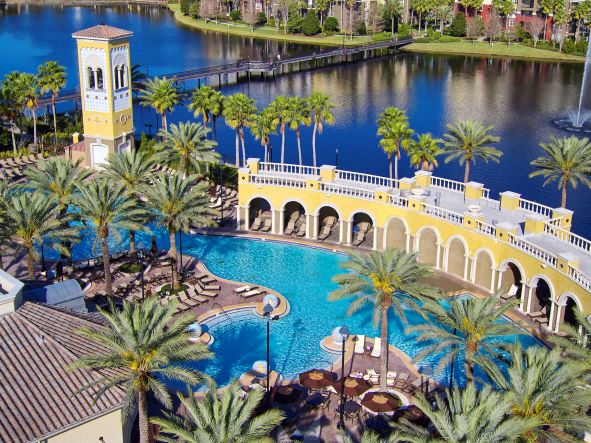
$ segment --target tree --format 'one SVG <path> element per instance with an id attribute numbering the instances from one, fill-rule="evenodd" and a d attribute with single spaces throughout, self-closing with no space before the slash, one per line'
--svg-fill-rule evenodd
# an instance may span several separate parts
<path id="1" fill-rule="evenodd" d="M 275 116 L 275 120 L 277 125 L 279 126 L 282 139 L 281 150 L 281 163 L 283 164 L 285 161 L 285 132 L 286 126 L 290 124 L 291 114 L 290 103 L 287 97 L 283 96 L 277 96 L 269 105 L 269 109 Z"/>
<path id="2" fill-rule="evenodd" d="M 542 176 L 545 180 L 543 186 L 553 182 L 558 182 L 558 188 L 562 190 L 561 206 L 566 208 L 567 196 L 567 189 L 570 184 L 575 189 L 579 181 L 586 185 L 587 187 L 591 187 L 591 181 L 589 177 L 591 174 L 591 144 L 588 138 L 584 138 L 580 139 L 575 136 L 558 138 L 552 137 L 550 143 L 541 143 L 540 146 L 547 155 L 543 157 L 539 157 L 531 162 L 531 165 L 535 167 L 535 171 L 529 174 L 530 178 L 538 176 Z"/>
<path id="3" fill-rule="evenodd" d="M 400 427 L 389 440 L 392 443 L 406 442 L 415 443 L 516 443 L 521 435 L 538 423 L 534 419 L 511 416 L 510 403 L 499 393 L 486 386 L 480 389 L 471 383 L 463 390 L 455 389 L 446 391 L 446 399 L 439 394 L 435 395 L 434 406 L 422 394 L 415 397 L 416 404 L 429 419 L 435 432 L 431 433 L 426 429 L 408 421 L 403 421 Z"/>
<path id="4" fill-rule="evenodd" d="M 322 134 L 323 130 L 325 124 L 330 125 L 334 125 L 334 116 L 332 112 L 334 105 L 330 100 L 330 97 L 325 93 L 318 91 L 314 91 L 307 99 L 308 106 L 313 118 L 312 150 L 313 152 L 313 166 L 317 167 L 316 154 L 316 137 L 317 133 Z"/>
<path id="5" fill-rule="evenodd" d="M 68 226 L 69 217 L 55 217 L 56 203 L 40 192 L 22 192 L 10 197 L 10 209 L 7 214 L 10 218 L 9 222 L 12 227 L 12 240 L 18 247 L 23 249 L 26 255 L 27 271 L 29 280 L 35 280 L 35 259 L 37 255 L 36 248 L 42 245 L 48 246 L 63 254 L 69 254 L 63 242 L 76 239 L 77 229 Z"/>
<path id="6" fill-rule="evenodd" d="M 202 116 L 203 122 L 203 126 L 207 127 L 211 117 L 210 117 L 212 105 L 212 97 L 215 93 L 214 89 L 208 86 L 204 85 L 194 90 L 188 108 L 191 111 L 193 111 L 195 117 Z"/>
<path id="7" fill-rule="evenodd" d="M 97 240 L 100 244 L 105 278 L 105 291 L 108 296 L 112 296 L 112 278 L 110 268 L 110 252 L 107 240 L 109 235 L 120 237 L 119 230 L 132 231 L 138 231 L 143 229 L 143 223 L 147 217 L 147 213 L 145 209 L 138 205 L 137 199 L 129 193 L 125 187 L 118 183 L 114 184 L 107 179 L 92 179 L 77 186 L 79 191 L 74 198 L 74 203 L 78 209 L 76 216 L 87 226 L 95 231 Z"/>
<path id="8" fill-rule="evenodd" d="M 269 154 L 270 136 L 276 133 L 277 123 L 274 115 L 267 108 L 255 115 L 251 128 L 251 131 L 256 140 L 260 140 L 261 145 L 264 147 L 264 160 L 265 162 L 269 161 Z"/>
<path id="9" fill-rule="evenodd" d="M 170 242 L 169 256 L 174 265 L 177 261 L 176 235 L 180 230 L 187 232 L 191 226 L 214 226 L 212 218 L 217 212 L 208 206 L 210 198 L 205 194 L 208 190 L 208 182 L 199 181 L 196 176 L 189 176 L 184 178 L 177 174 L 171 175 L 160 173 L 155 176 L 153 186 L 146 187 L 144 192 L 148 200 L 148 206 L 157 225 L 164 227 L 168 230 Z M 175 264 L 172 268 L 172 288 L 178 287 L 178 276 Z"/>
<path id="10" fill-rule="evenodd" d="M 384 14 L 390 18 L 391 26 L 391 35 L 394 36 L 395 32 L 395 20 L 400 18 L 403 14 L 404 6 L 400 0 L 385 0 L 384 7 Z"/>
<path id="11" fill-rule="evenodd" d="M 248 25 L 252 33 L 254 31 L 254 27 L 258 20 L 257 14 L 255 8 L 255 4 L 254 0 L 246 0 L 244 9 L 243 20 Z"/>
<path id="12" fill-rule="evenodd" d="M 419 27 L 419 33 L 421 32 L 422 20 L 423 14 L 427 13 L 430 7 L 429 0 L 412 0 L 412 7 L 415 12 L 418 13 L 419 17 L 418 21 Z"/>
<path id="13" fill-rule="evenodd" d="M 223 114 L 223 107 L 225 99 L 226 98 L 220 91 L 214 90 L 209 97 L 209 110 L 211 117 L 213 125 L 213 137 L 217 142 L 217 137 L 216 128 L 217 118 Z"/>
<path id="14" fill-rule="evenodd" d="M 379 143 L 383 150 L 387 155 L 389 163 L 390 179 L 393 179 L 392 162 L 393 157 L 395 166 L 394 171 L 394 179 L 397 184 L 398 178 L 398 161 L 400 158 L 400 149 L 410 141 L 414 131 L 409 127 L 408 118 L 405 112 L 398 108 L 392 107 L 388 107 L 378 116 L 378 134 L 381 138 Z"/>
<path id="15" fill-rule="evenodd" d="M 425 323 L 409 328 L 408 332 L 419 333 L 417 341 L 427 343 L 425 348 L 416 356 L 416 360 L 422 360 L 428 355 L 436 355 L 441 356 L 437 369 L 441 369 L 447 366 L 459 356 L 463 356 L 466 379 L 468 383 L 474 382 L 474 371 L 477 364 L 482 368 L 487 369 L 494 365 L 493 358 L 501 356 L 507 349 L 510 343 L 499 340 L 500 337 L 508 337 L 516 333 L 516 328 L 512 323 L 498 321 L 516 304 L 511 302 L 500 304 L 500 293 L 486 298 L 453 299 L 449 303 L 449 308 L 443 307 L 440 303 L 432 302 L 427 302 L 422 308 L 423 313 L 433 317 L 434 321 Z"/>
<path id="16" fill-rule="evenodd" d="M 494 126 L 484 126 L 481 122 L 472 120 L 462 120 L 452 124 L 447 125 L 448 132 L 443 137 L 443 152 L 446 156 L 445 163 L 448 163 L 454 160 L 458 160 L 460 165 L 465 165 L 464 182 L 468 183 L 470 172 L 470 164 L 476 162 L 476 159 L 481 159 L 487 164 L 489 160 L 498 163 L 503 153 L 491 145 L 500 141 L 499 137 L 490 134 Z"/>
<path id="17" fill-rule="evenodd" d="M 585 24 L 589 23 L 591 19 L 591 0 L 584 0 L 577 3 L 572 12 L 573 17 L 576 21 L 575 39 L 577 42 L 580 40 L 581 32 L 581 27 Z"/>
<path id="18" fill-rule="evenodd" d="M 383 251 L 372 251 L 368 253 L 350 253 L 347 261 L 340 266 L 348 272 L 336 275 L 332 280 L 339 285 L 338 289 L 329 294 L 329 300 L 339 300 L 354 297 L 349 307 L 348 314 L 352 314 L 368 303 L 373 304 L 373 319 L 374 327 L 381 323 L 380 336 L 382 343 L 380 362 L 381 374 L 386 374 L 387 370 L 388 344 L 388 314 L 391 308 L 397 316 L 405 320 L 403 304 L 418 309 L 417 302 L 438 297 L 438 292 L 433 288 L 418 281 L 431 273 L 431 266 L 417 263 L 417 253 L 410 254 L 398 249 L 389 248 Z M 386 391 L 386 376 L 381 376 L 380 381 L 380 389 Z"/>
<path id="19" fill-rule="evenodd" d="M 320 22 L 317 17 L 314 11 L 310 9 L 306 14 L 303 20 L 302 25 L 302 31 L 305 35 L 309 36 L 318 34 L 321 30 Z"/>
<path id="20" fill-rule="evenodd" d="M 15 135 L 16 119 L 18 115 L 17 108 L 18 110 L 17 99 L 14 89 L 13 91 L 9 83 L 7 84 L 6 77 L 0 84 L 0 116 L 3 120 L 7 120 L 10 126 L 10 130 L 13 148 L 13 152 L 16 156 L 17 148 Z"/>
<path id="21" fill-rule="evenodd" d="M 532 346 L 525 350 L 518 345 L 512 347 L 509 359 L 511 363 L 505 374 L 498 368 L 491 368 L 489 375 L 508 403 L 513 416 L 536 421 L 538 425 L 521 434 L 524 441 L 565 441 L 560 434 L 566 432 L 572 435 L 583 434 L 591 427 L 591 418 L 585 413 L 591 405 L 591 399 L 589 395 L 585 369 L 579 365 L 566 364 L 559 350 L 550 350 L 541 346 Z"/>
<path id="22" fill-rule="evenodd" d="M 488 39 L 491 46 L 493 45 L 493 40 L 500 36 L 502 31 L 502 26 L 499 15 L 498 15 L 496 10 L 493 6 L 490 10 L 490 14 L 488 22 L 485 25 L 485 34 Z"/>
<path id="23" fill-rule="evenodd" d="M 35 75 L 28 73 L 19 73 L 19 83 L 20 97 L 22 101 L 22 105 L 23 109 L 31 113 L 33 124 L 33 140 L 35 145 L 37 145 L 37 109 L 39 105 L 39 91 L 37 83 L 37 79 Z"/>
<path id="24" fill-rule="evenodd" d="M 548 16 L 551 14 L 555 16 L 554 19 L 556 23 L 556 15 L 560 16 L 564 9 L 564 3 L 560 0 L 541 0 L 541 7 L 543 14 L 545 14 L 544 22 L 543 35 L 544 40 L 546 39 L 547 29 Z"/>
<path id="25" fill-rule="evenodd" d="M 477 10 L 481 8 L 483 0 L 462 0 L 458 3 L 464 8 L 464 14 L 467 21 L 469 11 L 470 9 Z"/>
<path id="26" fill-rule="evenodd" d="M 479 17 L 474 17 L 466 23 L 466 37 L 474 43 L 477 38 L 483 33 L 484 27 L 483 20 Z"/>
<path id="27" fill-rule="evenodd" d="M 407 150 L 410 158 L 411 165 L 426 171 L 431 171 L 438 166 L 437 156 L 441 155 L 440 145 L 440 140 L 432 137 L 432 136 L 429 132 L 424 134 L 419 134 L 417 140 L 411 140 L 409 141 Z"/>
<path id="28" fill-rule="evenodd" d="M 150 183 L 151 175 L 151 171 L 154 165 L 154 158 L 149 152 L 142 150 L 132 150 L 127 152 L 109 154 L 108 160 L 103 169 L 102 174 L 106 177 L 110 178 L 124 187 L 130 195 L 138 199 L 138 203 L 143 188 Z M 130 230 L 129 254 L 132 260 L 135 261 L 135 230 Z M 146 223 L 149 221 L 147 217 Z"/>
<path id="29" fill-rule="evenodd" d="M 157 78 L 147 80 L 145 84 L 145 89 L 140 92 L 140 105 L 152 107 L 156 113 L 161 115 L 163 131 L 167 131 L 167 125 L 166 114 L 172 111 L 176 105 L 180 103 L 180 97 L 175 78 L 169 79 L 165 77 L 155 77 Z"/>
<path id="30" fill-rule="evenodd" d="M 178 172 L 184 176 L 197 173 L 201 175 L 201 162 L 208 163 L 216 161 L 220 157 L 218 153 L 214 151 L 215 142 L 208 139 L 209 129 L 203 126 L 199 123 L 192 122 L 180 123 L 177 125 L 171 123 L 169 131 L 161 130 L 159 134 L 161 140 L 156 146 L 155 161 L 166 165 L 172 168 L 176 168 Z"/>
<path id="31" fill-rule="evenodd" d="M 324 23 L 324 27 L 323 28 L 324 32 L 338 32 L 339 30 L 339 25 L 338 21 L 335 17 L 331 16 L 327 17 Z"/>
<path id="32" fill-rule="evenodd" d="M 8 118 L 10 120 L 13 145 L 13 149 L 16 154 L 16 145 L 15 136 L 16 122 L 19 117 L 23 115 L 23 112 L 26 107 L 26 94 L 27 82 L 24 77 L 28 74 L 14 71 L 7 74 L 2 82 L 3 98 L 6 106 L 10 108 L 5 114 Z"/>
<path id="33" fill-rule="evenodd" d="M 14 231 L 14 226 L 9 213 L 12 209 L 10 205 L 10 201 L 12 189 L 12 185 L 6 180 L 2 180 L 0 183 L 0 270 L 4 270 L 3 258 L 4 250 L 9 244 Z"/>
<path id="34" fill-rule="evenodd" d="M 164 416 L 152 418 L 152 422 L 160 426 L 162 434 L 168 434 L 174 437 L 160 435 L 158 439 L 162 441 L 194 443 L 208 442 L 213 443 L 229 443 L 250 442 L 273 443 L 273 439 L 269 437 L 269 433 L 280 424 L 284 417 L 282 411 L 275 409 L 270 409 L 258 415 L 256 411 L 264 397 L 264 392 L 252 390 L 247 393 L 245 397 L 240 394 L 244 392 L 238 383 L 234 382 L 223 391 L 220 398 L 217 385 L 210 380 L 207 392 L 202 400 L 198 400 L 190 390 L 186 399 L 181 393 L 176 393 L 186 412 L 182 417 L 169 412 L 164 412 Z"/>
<path id="35" fill-rule="evenodd" d="M 130 75 L 131 79 L 132 91 L 136 92 L 141 90 L 144 88 L 144 84 L 148 76 L 141 69 L 141 64 L 134 64 L 131 66 Z"/>
<path id="36" fill-rule="evenodd" d="M 55 104 L 60 91 L 66 84 L 66 69 L 54 61 L 49 61 L 38 67 L 37 82 L 41 94 L 47 93 L 51 93 L 51 100 L 54 129 L 54 146 L 57 146 L 57 120 Z"/>
<path id="37" fill-rule="evenodd" d="M 503 24 L 502 28 L 506 31 L 508 27 L 507 22 L 507 17 L 511 15 L 515 10 L 515 5 L 512 0 L 493 0 L 493 7 L 496 12 L 503 18 Z"/>
<path id="38" fill-rule="evenodd" d="M 308 126 L 311 124 L 310 110 L 307 101 L 303 98 L 295 96 L 288 98 L 290 117 L 290 128 L 295 132 L 297 141 L 299 165 L 303 165 L 302 157 L 300 127 L 301 125 Z"/>
<path id="39" fill-rule="evenodd" d="M 289 8 L 292 0 L 277 0 L 275 4 L 276 4 L 276 9 L 282 21 L 284 34 L 287 34 L 287 26 L 289 18 Z"/>
<path id="40" fill-rule="evenodd" d="M 440 32 L 442 35 L 444 31 L 444 27 L 448 26 L 452 22 L 454 18 L 453 9 L 449 4 L 441 4 L 436 6 L 434 10 L 435 16 L 440 22 Z"/>
<path id="41" fill-rule="evenodd" d="M 239 167 L 240 165 L 239 140 L 241 142 L 243 158 L 243 164 L 246 164 L 246 155 L 244 135 L 244 128 L 251 126 L 257 110 L 255 100 L 242 93 L 238 93 L 227 97 L 224 101 L 223 112 L 227 125 L 231 128 L 235 129 L 236 133 L 236 141 L 235 145 L 236 151 L 236 166 Z"/>
<path id="42" fill-rule="evenodd" d="M 368 14 L 368 25 L 369 31 L 373 34 L 375 34 L 383 31 L 384 27 L 384 22 L 383 18 L 384 14 L 384 7 L 380 4 L 375 3 L 377 2 L 372 2 L 369 9 Z"/>
<path id="43" fill-rule="evenodd" d="M 322 27 L 324 23 L 324 19 L 326 12 L 329 8 L 331 1 L 329 0 L 317 0 L 314 4 L 316 10 L 319 14 L 320 18 L 320 23 Z"/>
<path id="44" fill-rule="evenodd" d="M 79 333 L 95 342 L 100 350 L 95 354 L 81 357 L 72 365 L 73 369 L 83 368 L 97 371 L 104 375 L 87 387 L 98 387 L 97 400 L 115 386 L 125 389 L 126 399 L 123 410 L 124 418 L 129 418 L 136 405 L 139 412 L 140 443 L 148 443 L 151 439 L 148 418 L 148 401 L 147 396 L 150 391 L 156 400 L 168 408 L 172 407 L 171 395 L 162 380 L 176 380 L 192 385 L 199 383 L 203 378 L 201 374 L 190 368 L 187 363 L 207 359 L 213 356 L 201 342 L 192 342 L 188 340 L 187 327 L 195 320 L 191 315 L 185 315 L 173 322 L 177 301 L 172 301 L 166 306 L 161 305 L 157 297 L 151 297 L 141 302 L 136 300 L 124 304 L 123 309 L 116 309 L 112 302 L 108 310 L 99 309 L 106 320 L 108 326 L 98 329 L 87 327 L 80 329 Z"/>
<path id="45" fill-rule="evenodd" d="M 455 16 L 449 29 L 450 36 L 461 37 L 466 36 L 466 32 L 467 20 L 465 15 L 458 12 Z"/>
<path id="46" fill-rule="evenodd" d="M 532 17 L 524 24 L 526 30 L 532 37 L 534 43 L 534 47 L 536 47 L 538 42 L 540 39 L 540 34 L 545 26 L 545 22 L 542 18 L 535 16 L 537 17 Z"/>
<path id="47" fill-rule="evenodd" d="M 562 355 L 585 370 L 587 377 L 591 376 L 591 340 L 588 339 L 591 337 L 591 320 L 584 315 L 582 311 L 577 308 L 575 310 L 576 325 L 571 325 L 567 323 L 561 323 L 561 329 L 562 335 L 553 335 L 548 338 L 556 347 L 560 349 Z"/>
<path id="48" fill-rule="evenodd" d="M 200 15 L 205 21 L 217 18 L 218 14 L 216 2 L 215 0 L 200 0 Z M 195 93 L 198 91 L 196 89 Z"/>

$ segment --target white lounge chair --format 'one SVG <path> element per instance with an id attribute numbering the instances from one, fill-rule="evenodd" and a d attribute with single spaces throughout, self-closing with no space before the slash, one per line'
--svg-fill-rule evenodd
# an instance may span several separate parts
<path id="1" fill-rule="evenodd" d="M 379 382 L 380 374 L 378 373 L 373 369 L 367 369 L 365 377 L 364 375 L 364 379 L 375 385 L 379 384 Z"/>
<path id="2" fill-rule="evenodd" d="M 218 197 L 214 203 L 209 204 L 209 207 L 212 208 L 217 208 L 221 206 L 222 205 L 222 201 L 221 197 Z"/>
<path id="3" fill-rule="evenodd" d="M 250 291 L 253 290 L 257 289 L 257 286 L 242 286 L 244 287 L 235 288 L 233 291 L 234 293 L 239 294 L 245 293 Z"/>
<path id="4" fill-rule="evenodd" d="M 295 229 L 295 224 L 299 217 L 299 213 L 300 212 L 296 211 L 291 214 L 291 215 L 288 221 L 288 223 L 284 232 L 285 235 L 292 235 Z"/>
<path id="5" fill-rule="evenodd" d="M 264 224 L 262 228 L 261 227 L 261 231 L 265 232 L 269 232 L 271 230 L 272 224 L 272 218 L 270 217 L 266 218 L 265 219 Z"/>
<path id="6" fill-rule="evenodd" d="M 296 236 L 300 237 L 304 237 L 306 233 L 306 223 L 304 222 L 302 222 L 299 227 L 298 231 L 296 232 Z"/>
<path id="7" fill-rule="evenodd" d="M 381 342 L 381 338 L 377 337 L 374 340 L 374 346 L 371 353 L 371 357 L 374 357 L 379 358 L 381 354 L 381 347 L 382 343 Z"/>
<path id="8" fill-rule="evenodd" d="M 318 236 L 318 239 L 324 241 L 322 240 L 326 240 L 330 234 L 331 230 L 331 226 L 327 224 L 324 224 L 322 227 L 321 231 Z"/>
<path id="9" fill-rule="evenodd" d="M 397 375 L 397 371 L 387 371 L 387 386 L 390 387 L 394 387 L 394 386 L 396 382 Z"/>
<path id="10" fill-rule="evenodd" d="M 258 290 L 250 290 L 250 291 L 240 294 L 243 298 L 249 298 L 258 295 L 262 294 L 262 292 Z"/>
<path id="11" fill-rule="evenodd" d="M 357 354 L 364 354 L 365 346 L 365 335 L 357 335 L 357 340 L 355 344 L 354 353 Z"/>
<path id="12" fill-rule="evenodd" d="M 260 230 L 262 221 L 262 217 L 261 216 L 257 216 L 254 220 L 250 228 L 252 231 L 256 231 Z"/>

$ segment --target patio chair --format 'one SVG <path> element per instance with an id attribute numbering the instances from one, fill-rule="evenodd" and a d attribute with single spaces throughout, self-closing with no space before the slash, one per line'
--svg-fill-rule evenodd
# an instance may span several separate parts
<path id="1" fill-rule="evenodd" d="M 373 369 L 368 369 L 367 371 L 366 369 L 366 374 L 363 378 L 368 381 L 372 384 L 375 385 L 379 384 L 380 374 L 378 373 Z"/>
<path id="2" fill-rule="evenodd" d="M 512 284 L 508 292 L 505 294 L 501 295 L 501 299 L 504 301 L 507 301 L 516 296 L 518 289 L 517 285 Z"/>
<path id="3" fill-rule="evenodd" d="M 318 240 L 324 241 L 325 240 L 328 238 L 331 232 L 331 226 L 327 225 L 329 224 L 324 224 L 322 227 L 321 231 L 318 236 Z"/>
<path id="4" fill-rule="evenodd" d="M 296 231 L 296 236 L 299 237 L 304 237 L 306 234 L 306 223 L 304 220 L 299 226 L 297 233 Z"/>
<path id="5" fill-rule="evenodd" d="M 204 284 L 202 281 L 198 280 L 198 285 L 204 290 L 213 291 L 217 291 L 221 290 L 221 286 L 220 285 L 212 284 Z"/>
<path id="6" fill-rule="evenodd" d="M 213 283 L 217 281 L 216 279 L 210 276 L 207 276 L 199 279 L 198 280 L 204 284 L 209 284 Z"/>
<path id="7" fill-rule="evenodd" d="M 194 287 L 195 292 L 196 291 L 198 295 L 207 297 L 214 298 L 218 296 L 218 293 L 216 292 L 202 289 L 199 285 L 195 286 Z"/>
<path id="8" fill-rule="evenodd" d="M 182 304 L 186 305 L 190 308 L 199 306 L 198 302 L 189 298 L 185 292 L 183 292 L 179 294 L 179 300 Z"/>
<path id="9" fill-rule="evenodd" d="M 240 294 L 244 293 L 257 289 L 257 286 L 250 286 L 246 285 L 248 286 L 244 286 L 237 288 L 236 288 L 232 291 L 236 294 Z"/>
<path id="10" fill-rule="evenodd" d="M 387 386 L 390 387 L 394 387 L 396 383 L 397 375 L 397 371 L 387 371 Z"/>
<path id="11" fill-rule="evenodd" d="M 355 344 L 354 353 L 357 354 L 364 354 L 365 350 L 365 335 L 357 335 L 357 340 Z"/>
<path id="12" fill-rule="evenodd" d="M 398 374 L 394 383 L 394 387 L 399 387 L 401 388 L 406 386 L 410 377 L 410 373 L 402 372 Z"/>
<path id="13" fill-rule="evenodd" d="M 264 293 L 258 290 L 253 290 L 240 294 L 242 298 L 250 298 L 259 295 L 263 294 Z"/>
<path id="14" fill-rule="evenodd" d="M 260 230 L 262 221 L 262 217 L 260 216 L 256 216 L 250 228 L 252 231 L 256 231 Z"/>
<path id="15" fill-rule="evenodd" d="M 269 232 L 271 230 L 272 224 L 272 219 L 270 215 L 269 217 L 265 218 L 264 224 L 263 225 L 261 229 L 261 231 L 265 232 Z"/>
<path id="16" fill-rule="evenodd" d="M 222 205 L 222 201 L 221 197 L 218 197 L 214 203 L 209 204 L 209 207 L 212 208 L 218 208 Z"/>
<path id="17" fill-rule="evenodd" d="M 188 297 L 193 300 L 197 302 L 199 304 L 203 304 L 208 302 L 210 300 L 207 298 L 197 294 L 194 287 L 189 287 L 187 290 Z"/>
<path id="18" fill-rule="evenodd" d="M 329 408 L 330 404 L 331 391 L 325 394 L 323 393 L 317 392 L 310 395 L 306 400 L 306 408 L 309 410 L 324 410 Z"/>
<path id="19" fill-rule="evenodd" d="M 381 342 L 381 338 L 377 337 L 374 340 L 374 346 L 371 353 L 371 357 L 379 358 L 381 354 L 381 347 L 382 343 Z"/>
<path id="20" fill-rule="evenodd" d="M 299 212 L 295 211 L 297 212 L 292 213 L 289 220 L 285 230 L 284 233 L 286 235 L 292 235 L 294 232 L 295 228 L 295 224 L 296 222 L 299 217 Z"/>

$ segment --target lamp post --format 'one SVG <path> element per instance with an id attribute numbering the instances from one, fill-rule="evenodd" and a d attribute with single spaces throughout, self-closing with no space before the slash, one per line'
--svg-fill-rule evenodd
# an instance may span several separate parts
<path id="1" fill-rule="evenodd" d="M 342 357 L 341 361 L 342 365 L 341 390 L 340 401 L 340 410 L 338 428 L 343 430 L 345 426 L 344 419 L 344 413 L 345 405 L 344 398 L 345 376 L 345 350 L 346 342 L 349 336 L 349 331 L 346 326 L 342 326 L 338 331 L 341 337 L 342 341 Z"/>
<path id="2" fill-rule="evenodd" d="M 267 384 L 266 388 L 267 394 L 270 390 L 270 329 L 271 315 L 274 309 L 270 303 L 266 303 L 263 308 L 263 313 L 267 320 L 266 331 L 266 345 L 267 377 Z"/>
<path id="3" fill-rule="evenodd" d="M 138 246 L 137 256 L 139 257 L 141 266 L 140 268 L 141 290 L 141 299 L 143 303 L 145 296 L 144 286 L 145 286 L 144 274 L 145 268 L 144 260 L 145 256 L 145 251 L 143 243 L 139 243 Z"/>
<path id="4" fill-rule="evenodd" d="M 225 164 L 223 160 L 223 158 L 222 157 L 219 161 L 220 171 L 220 204 L 221 202 L 220 211 L 220 219 L 219 226 L 222 227 L 224 226 L 223 208 L 224 204 L 223 199 L 224 195 L 223 188 L 223 168 Z"/>

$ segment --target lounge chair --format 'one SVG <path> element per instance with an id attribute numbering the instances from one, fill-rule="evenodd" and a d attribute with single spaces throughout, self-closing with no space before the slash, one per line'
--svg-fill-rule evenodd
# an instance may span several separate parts
<path id="1" fill-rule="evenodd" d="M 381 347 L 382 343 L 381 342 L 381 338 L 377 337 L 374 340 L 374 346 L 371 353 L 371 357 L 374 357 L 379 358 L 381 354 Z"/>
<path id="2" fill-rule="evenodd" d="M 222 201 L 221 197 L 218 197 L 216 201 L 214 203 L 210 204 L 209 205 L 210 208 L 217 208 L 221 206 L 222 205 Z"/>
<path id="3" fill-rule="evenodd" d="M 288 223 L 284 232 L 285 235 L 292 235 L 294 232 L 295 228 L 295 224 L 298 219 L 300 215 L 298 211 L 294 211 L 291 215 L 288 221 Z"/>
<path id="4" fill-rule="evenodd" d="M 209 299 L 199 295 L 195 292 L 195 288 L 191 287 L 190 286 L 187 290 L 188 295 L 190 299 L 194 300 L 200 304 L 201 304 L 205 303 L 209 301 Z"/>
<path id="5" fill-rule="evenodd" d="M 410 377 L 410 374 L 405 372 L 400 372 L 402 373 L 399 373 L 395 380 L 394 387 L 397 387 L 402 388 L 406 386 Z"/>
<path id="6" fill-rule="evenodd" d="M 355 344 L 354 353 L 357 354 L 364 354 L 365 348 L 365 335 L 357 335 L 357 340 Z"/>
<path id="7" fill-rule="evenodd" d="M 501 299 L 504 301 L 508 301 L 510 299 L 515 297 L 517 293 L 518 289 L 517 285 L 512 284 L 507 294 L 501 295 Z"/>
<path id="8" fill-rule="evenodd" d="M 364 379 L 368 381 L 372 384 L 375 385 L 379 384 L 380 374 L 378 373 L 373 369 L 367 369 L 365 377 L 364 375 Z"/>
<path id="9" fill-rule="evenodd" d="M 297 232 L 296 231 L 296 236 L 299 237 L 304 237 L 306 234 L 306 223 L 305 221 L 301 223 Z"/>
<path id="10" fill-rule="evenodd" d="M 327 225 L 329 224 L 324 224 L 322 227 L 321 231 L 318 236 L 318 239 L 322 241 L 326 240 L 329 236 L 331 232 L 331 226 Z"/>
<path id="11" fill-rule="evenodd" d="M 361 222 L 363 223 L 359 223 L 359 230 L 356 234 L 356 237 L 352 244 L 354 245 L 352 246 L 359 246 L 365 239 L 366 234 L 368 233 L 369 229 L 372 226 L 367 222 Z"/>
<path id="12" fill-rule="evenodd" d="M 397 377 L 397 372 L 395 371 L 387 371 L 387 387 L 394 387 Z"/>
<path id="13" fill-rule="evenodd" d="M 257 286 L 241 286 L 243 287 L 236 288 L 232 291 L 236 294 L 240 294 L 244 293 L 257 289 Z"/>
<path id="14" fill-rule="evenodd" d="M 195 286 L 194 288 L 198 295 L 207 297 L 214 298 L 218 296 L 218 293 L 213 291 L 207 290 L 202 289 L 200 286 Z"/>
<path id="15" fill-rule="evenodd" d="M 210 284 L 206 284 L 199 280 L 198 279 L 198 283 L 200 287 L 204 290 L 213 291 L 217 291 L 221 290 L 221 286 L 219 285 Z"/>
<path id="16" fill-rule="evenodd" d="M 269 217 L 265 218 L 264 224 L 261 229 L 261 231 L 265 232 L 269 232 L 271 230 L 272 224 L 272 219 L 270 215 Z"/>
<path id="17" fill-rule="evenodd" d="M 256 216 L 250 228 L 252 231 L 256 231 L 260 230 L 262 221 L 262 216 Z"/>
<path id="18" fill-rule="evenodd" d="M 210 276 L 206 276 L 204 277 L 199 279 L 200 282 L 204 284 L 209 284 L 213 283 L 217 281 L 216 279 Z"/>
<path id="19" fill-rule="evenodd" d="M 256 289 L 255 290 L 251 290 L 247 292 L 240 294 L 242 298 L 250 298 L 257 295 L 263 294 L 263 292 Z"/>
<path id="20" fill-rule="evenodd" d="M 182 304 L 186 305 L 191 308 L 194 307 L 199 306 L 198 302 L 189 298 L 185 292 L 183 292 L 179 294 L 179 299 Z"/>

